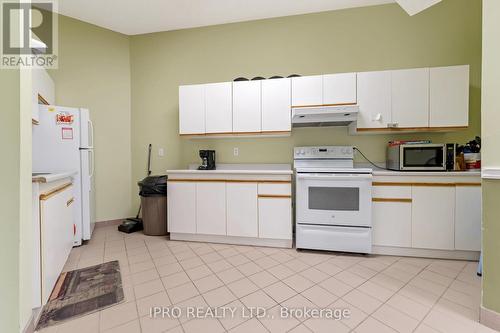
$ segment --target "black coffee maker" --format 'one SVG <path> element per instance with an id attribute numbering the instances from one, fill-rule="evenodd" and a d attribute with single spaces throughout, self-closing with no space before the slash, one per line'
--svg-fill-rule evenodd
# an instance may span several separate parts
<path id="1" fill-rule="evenodd" d="M 198 170 L 215 170 L 216 168 L 215 154 L 215 150 L 199 150 L 199 155 L 202 160 L 202 165 L 198 166 Z"/>

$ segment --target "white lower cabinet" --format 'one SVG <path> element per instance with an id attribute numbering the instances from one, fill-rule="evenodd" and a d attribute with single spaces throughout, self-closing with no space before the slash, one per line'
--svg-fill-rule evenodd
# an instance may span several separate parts
<path id="1" fill-rule="evenodd" d="M 455 249 L 459 250 L 480 251 L 481 249 L 481 186 L 457 186 L 456 189 L 455 225 Z"/>
<path id="2" fill-rule="evenodd" d="M 412 189 L 412 247 L 417 248 L 432 249 L 451 250 L 455 249 L 454 243 L 455 239 L 454 227 L 455 221 L 455 186 L 414 186 Z"/>
<path id="3" fill-rule="evenodd" d="M 372 191 L 373 245 L 384 247 L 399 247 L 418 250 L 481 251 L 481 184 L 479 178 L 464 180 L 460 182 L 449 181 L 443 184 L 429 177 L 429 179 L 420 179 L 414 183 L 405 184 L 397 179 L 391 182 L 386 181 L 374 186 Z M 391 249 L 391 254 L 399 255 L 397 251 Z M 374 180 L 375 184 L 381 182 Z"/>
<path id="4" fill-rule="evenodd" d="M 258 214 L 257 191 L 257 183 L 226 183 L 227 209 L 227 236 L 252 237 L 258 237 Z"/>
<path id="5" fill-rule="evenodd" d="M 73 215 L 73 205 L 74 199 L 72 186 L 67 186 L 55 191 L 49 192 L 49 194 L 40 196 L 40 228 L 41 250 L 42 304 L 47 301 L 59 276 L 62 271 L 66 261 L 73 246 L 73 226 L 74 222 Z"/>
<path id="6" fill-rule="evenodd" d="M 198 234 L 221 235 L 226 235 L 226 186 L 225 182 L 198 182 L 196 185 L 196 231 Z"/>
<path id="7" fill-rule="evenodd" d="M 185 233 L 196 234 L 196 182 L 168 182 L 167 192 L 168 212 L 168 230 L 172 233 Z"/>
<path id="8" fill-rule="evenodd" d="M 379 246 L 412 247 L 412 206 L 411 202 L 384 201 L 373 202 L 372 208 L 373 238 L 373 244 Z"/>
<path id="9" fill-rule="evenodd" d="M 236 244 L 287 247 L 292 247 L 292 217 L 291 184 L 288 180 L 284 181 L 237 179 L 219 179 L 215 180 L 205 179 L 195 180 L 177 179 L 169 179 L 168 184 L 168 227 L 172 240 L 186 240 L 224 242 Z"/>
<path id="10" fill-rule="evenodd" d="M 261 197 L 258 199 L 259 221 L 259 238 L 280 239 L 292 239 L 291 208 L 291 198 L 269 197 Z"/>

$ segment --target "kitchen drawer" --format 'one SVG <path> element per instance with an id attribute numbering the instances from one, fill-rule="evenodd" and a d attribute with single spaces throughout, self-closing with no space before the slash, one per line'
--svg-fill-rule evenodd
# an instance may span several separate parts
<path id="1" fill-rule="evenodd" d="M 372 232 L 371 228 L 342 227 L 301 224 L 296 224 L 296 249 L 311 249 L 335 251 L 355 252 L 362 253 L 372 253 Z"/>
<path id="2" fill-rule="evenodd" d="M 404 199 L 410 199 L 412 196 L 412 191 L 411 186 L 373 186 L 372 191 L 372 198 L 383 198 Z"/>
<path id="3" fill-rule="evenodd" d="M 259 183 L 258 186 L 258 195 L 291 195 L 291 184 L 289 183 L 285 183 L 281 184 L 277 183 Z"/>

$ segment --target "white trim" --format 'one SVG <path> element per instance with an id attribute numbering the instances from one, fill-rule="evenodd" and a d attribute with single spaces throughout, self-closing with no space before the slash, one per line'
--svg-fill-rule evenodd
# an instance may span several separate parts
<path id="1" fill-rule="evenodd" d="M 482 169 L 481 177 L 484 179 L 500 179 L 500 168 L 496 167 L 494 168 L 486 168 Z"/>
<path id="2" fill-rule="evenodd" d="M 481 305 L 480 308 L 480 323 L 486 326 L 496 330 L 500 330 L 500 313 L 494 311 L 486 308 Z"/>
<path id="3" fill-rule="evenodd" d="M 275 133 L 271 132 L 267 133 L 265 132 L 245 133 L 246 134 L 236 132 L 232 133 L 222 133 L 218 135 L 216 133 L 212 134 L 213 133 L 199 134 L 182 134 L 181 138 L 185 138 L 190 140 L 194 140 L 221 139 L 233 139 L 264 138 L 272 138 L 291 137 L 291 131 L 280 131 Z"/>
<path id="4" fill-rule="evenodd" d="M 183 233 L 170 233 L 170 240 L 194 241 L 201 242 L 219 243 L 241 245 L 258 246 L 271 247 L 292 248 L 292 239 L 270 239 L 247 237 L 226 236 L 222 235 L 191 234 Z"/>
<path id="5" fill-rule="evenodd" d="M 372 254 L 390 255 L 397 256 L 421 257 L 434 258 L 444 259 L 467 260 L 478 261 L 480 252 L 476 251 L 447 250 L 428 249 L 412 248 L 398 247 L 380 246 L 372 245 Z"/>
<path id="6" fill-rule="evenodd" d="M 42 311 L 41 312 L 42 307 L 38 307 L 33 309 L 29 320 L 24 328 L 22 332 L 25 333 L 32 333 L 35 331 L 36 323 L 37 323 Z"/>

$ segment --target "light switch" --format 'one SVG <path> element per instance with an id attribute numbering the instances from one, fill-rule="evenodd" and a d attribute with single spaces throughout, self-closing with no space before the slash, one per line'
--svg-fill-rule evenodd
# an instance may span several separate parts
<path id="1" fill-rule="evenodd" d="M 164 148 L 159 148 L 158 152 L 158 156 L 163 157 L 165 154 Z"/>
<path id="2" fill-rule="evenodd" d="M 235 147 L 233 150 L 233 155 L 235 156 L 239 156 L 239 148 Z"/>

